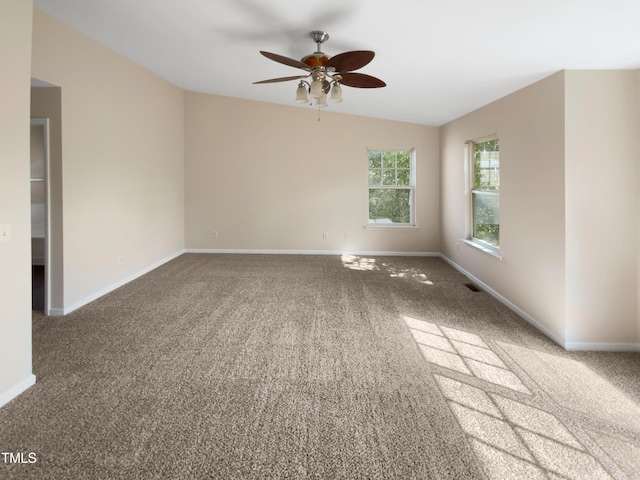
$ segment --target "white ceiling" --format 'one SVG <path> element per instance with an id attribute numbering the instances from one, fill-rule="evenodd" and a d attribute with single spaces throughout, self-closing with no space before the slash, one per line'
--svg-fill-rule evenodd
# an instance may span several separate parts
<path id="1" fill-rule="evenodd" d="M 34 0 L 35 6 L 184 89 L 295 106 L 296 82 L 253 85 L 254 81 L 305 73 L 260 56 L 259 49 L 298 59 L 316 50 L 307 33 L 317 29 L 327 31 L 331 37 L 322 48 L 329 55 L 357 49 L 375 50 L 376 58 L 358 72 L 380 77 L 388 86 L 380 89 L 343 88 L 344 103 L 330 104 L 329 109 L 340 112 L 438 126 L 562 69 L 640 69 L 640 0 L 384 0 L 87 0 Z"/>

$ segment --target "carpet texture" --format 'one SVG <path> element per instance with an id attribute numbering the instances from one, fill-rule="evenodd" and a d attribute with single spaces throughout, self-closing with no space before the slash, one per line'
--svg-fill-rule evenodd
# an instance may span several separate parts
<path id="1" fill-rule="evenodd" d="M 640 353 L 565 352 L 485 292 L 474 292 L 464 285 L 469 281 L 439 258 L 330 256 L 186 254 L 65 317 L 49 318 L 33 312 L 33 346 L 35 385 L 0 410 L 0 452 L 0 478 L 6 479 L 457 479 L 640 479 Z"/>

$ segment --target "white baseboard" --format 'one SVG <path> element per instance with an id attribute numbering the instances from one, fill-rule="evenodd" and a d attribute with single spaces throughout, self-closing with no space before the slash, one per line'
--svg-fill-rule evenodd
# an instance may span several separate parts
<path id="1" fill-rule="evenodd" d="M 594 343 L 572 342 L 565 342 L 564 348 L 569 351 L 597 351 L 620 352 L 640 352 L 640 344 L 636 343 Z"/>
<path id="2" fill-rule="evenodd" d="M 440 254 L 440 257 L 457 270 L 466 276 L 479 286 L 522 318 L 560 346 L 566 349 L 565 341 L 540 323 L 516 305 L 501 295 L 482 281 L 444 255 Z"/>
<path id="3" fill-rule="evenodd" d="M 115 283 L 95 292 L 87 297 L 70 305 L 66 306 L 62 309 L 51 309 L 49 313 L 53 316 L 57 316 L 66 315 L 89 303 L 134 280 L 185 253 L 185 250 L 181 250 L 169 256 L 148 266 L 145 268 L 129 276 L 122 279 Z"/>
<path id="4" fill-rule="evenodd" d="M 4 392 L 0 392 L 0 408 L 2 407 L 18 396 L 36 383 L 36 379 L 35 375 L 31 374 Z"/>
<path id="5" fill-rule="evenodd" d="M 297 255 L 347 255 L 370 256 L 441 256 L 441 254 L 434 252 L 407 252 L 385 251 L 359 251 L 337 250 L 272 250 L 268 249 L 264 250 L 258 249 L 186 249 L 185 253 L 229 254 L 252 254 Z"/>

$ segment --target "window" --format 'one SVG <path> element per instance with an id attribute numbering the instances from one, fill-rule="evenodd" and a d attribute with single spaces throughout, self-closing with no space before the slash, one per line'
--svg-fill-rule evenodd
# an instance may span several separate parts
<path id="1" fill-rule="evenodd" d="M 499 143 L 497 136 L 493 136 L 469 142 L 470 199 L 470 223 L 469 228 L 471 241 L 478 243 L 492 251 L 497 252 L 500 244 L 500 176 Z"/>
<path id="2" fill-rule="evenodd" d="M 368 150 L 368 174 L 369 224 L 384 225 L 398 225 L 411 226 L 415 225 L 414 216 L 415 162 L 415 150 Z"/>

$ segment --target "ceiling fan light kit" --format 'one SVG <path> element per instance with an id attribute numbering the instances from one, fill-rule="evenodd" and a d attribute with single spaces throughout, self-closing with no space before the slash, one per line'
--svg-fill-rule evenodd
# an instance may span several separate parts
<path id="1" fill-rule="evenodd" d="M 299 80 L 296 92 L 296 103 L 311 103 L 309 97 L 315 101 L 315 106 L 322 108 L 327 106 L 327 96 L 330 92 L 329 100 L 334 103 L 339 103 L 343 101 L 341 84 L 356 88 L 378 88 L 386 86 L 385 82 L 373 76 L 352 72 L 370 63 L 375 54 L 373 51 L 363 50 L 345 52 L 331 57 L 321 51 L 322 44 L 329 39 L 329 35 L 322 31 L 313 31 L 309 34 L 317 46 L 317 50 L 313 53 L 304 57 L 300 61 L 265 51 L 259 51 L 263 56 L 282 64 L 302 69 L 309 73 L 303 75 L 277 78 L 255 82 L 253 84 L 274 83 L 295 80 Z"/>

